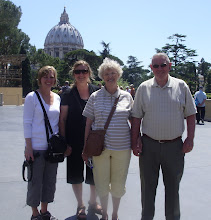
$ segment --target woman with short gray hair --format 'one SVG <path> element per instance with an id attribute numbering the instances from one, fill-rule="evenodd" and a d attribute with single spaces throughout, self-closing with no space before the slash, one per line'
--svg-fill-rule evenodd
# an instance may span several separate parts
<path id="1" fill-rule="evenodd" d="M 118 211 L 121 198 L 125 193 L 125 185 L 131 156 L 130 141 L 130 127 L 128 121 L 130 119 L 130 115 L 133 103 L 133 99 L 129 93 L 120 89 L 117 84 L 118 79 L 121 77 L 123 71 L 120 65 L 115 61 L 108 58 L 105 58 L 98 70 L 98 76 L 105 81 L 105 86 L 91 95 L 83 112 L 83 116 L 87 117 L 85 132 L 85 141 L 84 146 L 86 145 L 86 141 L 91 128 L 94 130 L 103 129 L 107 119 L 116 99 L 119 98 L 116 108 L 111 120 L 105 136 L 105 148 L 101 155 L 93 157 L 93 172 L 96 189 L 100 199 L 103 210 L 103 215 L 101 220 L 107 220 L 108 218 L 107 209 L 109 191 L 112 195 L 113 207 L 112 220 L 118 220 Z M 83 153 L 83 159 L 87 162 L 88 158 L 86 154 Z"/>

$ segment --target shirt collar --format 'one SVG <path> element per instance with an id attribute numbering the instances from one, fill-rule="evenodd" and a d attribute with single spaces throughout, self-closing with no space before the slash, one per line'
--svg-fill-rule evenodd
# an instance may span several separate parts
<path id="1" fill-rule="evenodd" d="M 104 86 L 103 88 L 102 88 L 105 96 L 110 97 L 115 97 L 116 98 L 120 96 L 121 92 L 120 88 L 118 87 L 116 92 L 114 94 L 110 94 L 106 89 Z"/>
<path id="2" fill-rule="evenodd" d="M 162 87 L 163 89 L 167 87 L 172 87 L 172 84 L 173 82 L 170 75 L 168 75 L 168 80 L 164 87 Z M 160 87 L 157 82 L 155 78 L 156 77 L 153 77 L 152 86 L 155 87 Z"/>

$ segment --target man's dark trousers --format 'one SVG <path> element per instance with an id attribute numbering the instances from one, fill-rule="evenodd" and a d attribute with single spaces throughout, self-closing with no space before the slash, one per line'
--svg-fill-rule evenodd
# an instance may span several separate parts
<path id="1" fill-rule="evenodd" d="M 204 121 L 205 113 L 205 107 L 198 107 L 197 105 L 197 110 L 196 117 L 197 123 L 199 123 L 201 119 L 202 120 Z"/>
<path id="2" fill-rule="evenodd" d="M 142 220 L 152 220 L 154 216 L 155 208 L 155 202 L 156 190 L 158 183 L 159 173 L 160 167 L 163 175 L 163 180 L 165 188 L 165 212 L 166 220 L 180 220 L 179 190 L 179 185 L 183 174 L 184 164 L 184 154 L 182 151 L 183 142 L 180 138 L 173 142 L 160 143 L 149 138 L 145 136 L 142 137 L 143 149 L 143 154 L 139 160 L 140 171 L 142 200 Z"/>

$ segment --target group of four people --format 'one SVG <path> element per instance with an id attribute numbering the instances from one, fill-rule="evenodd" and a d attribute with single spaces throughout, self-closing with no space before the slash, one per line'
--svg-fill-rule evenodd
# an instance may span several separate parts
<path id="1" fill-rule="evenodd" d="M 100 89 L 90 83 L 92 72 L 88 63 L 84 61 L 77 61 L 74 65 L 71 72 L 75 81 L 74 86 L 62 96 L 60 105 L 60 97 L 50 90 L 56 83 L 57 74 L 55 69 L 49 66 L 41 68 L 38 74 L 39 92 L 41 96 L 51 124 L 55 133 L 59 131 L 66 140 L 68 147 L 65 153 L 67 157 L 67 182 L 71 184 L 78 203 L 76 215 L 78 219 L 86 219 L 85 207 L 82 194 L 82 184 L 84 180 L 84 163 L 89 159 L 83 151 L 84 145 L 91 129 L 95 130 L 103 129 L 108 116 L 116 98 L 120 97 L 105 136 L 105 148 L 100 156 L 93 156 L 93 172 L 87 165 L 85 182 L 90 184 L 90 196 L 88 210 L 102 215 L 101 220 L 108 220 L 108 197 L 111 192 L 113 205 L 112 220 L 117 220 L 120 201 L 125 192 L 125 186 L 132 150 L 135 156 L 139 156 L 142 200 L 142 220 L 153 220 L 156 190 L 158 182 L 160 167 L 162 171 L 165 188 L 165 215 L 167 220 L 180 220 L 179 195 L 179 185 L 182 177 L 184 165 L 184 154 L 192 150 L 194 137 L 196 108 L 190 91 L 185 82 L 169 75 L 171 63 L 167 55 L 162 52 L 153 56 L 151 66 L 155 78 L 146 81 L 139 86 L 134 101 L 131 95 L 118 87 L 117 82 L 123 72 L 121 67 L 116 61 L 105 58 L 98 70 L 98 75 L 106 85 Z M 53 202 L 55 190 L 57 165 L 45 161 L 44 154 L 47 149 L 47 141 L 45 135 L 45 129 L 43 112 L 35 93 L 31 92 L 26 96 L 24 108 L 24 131 L 26 142 L 25 155 L 27 159 L 32 158 L 34 171 L 32 181 L 28 183 L 27 204 L 32 207 L 32 219 L 56 220 L 47 209 L 48 203 Z M 184 117 L 187 122 L 187 136 L 183 144 L 182 137 L 184 130 Z M 33 155 L 37 152 L 41 154 L 35 160 Z M 99 195 L 101 206 L 95 201 Z M 38 207 L 41 201 L 41 209 L 39 213 Z"/>

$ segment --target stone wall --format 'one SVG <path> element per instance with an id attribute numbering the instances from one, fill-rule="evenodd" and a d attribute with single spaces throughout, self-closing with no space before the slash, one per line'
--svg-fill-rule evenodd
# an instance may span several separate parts
<path id="1" fill-rule="evenodd" d="M 207 121 L 211 121 L 211 99 L 207 99 L 205 103 L 206 107 L 205 108 L 206 113 L 205 111 L 205 120 Z"/>
<path id="2" fill-rule="evenodd" d="M 3 95 L 3 105 L 21 105 L 23 104 L 22 95 L 22 87 L 0 87 L 0 93 L 4 94 Z"/>

